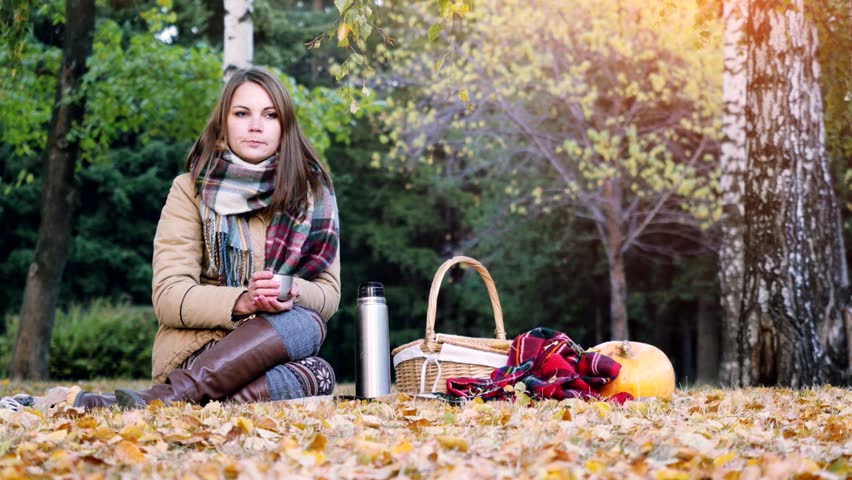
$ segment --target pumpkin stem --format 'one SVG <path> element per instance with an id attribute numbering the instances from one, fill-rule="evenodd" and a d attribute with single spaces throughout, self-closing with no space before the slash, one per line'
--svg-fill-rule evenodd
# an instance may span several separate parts
<path id="1" fill-rule="evenodd" d="M 633 356 L 631 343 L 625 339 L 619 346 L 619 351 L 620 355 L 624 358 L 630 358 Z"/>

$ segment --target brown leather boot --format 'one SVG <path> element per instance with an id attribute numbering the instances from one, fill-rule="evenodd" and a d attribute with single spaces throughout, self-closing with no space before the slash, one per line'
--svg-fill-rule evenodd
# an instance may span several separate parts
<path id="1" fill-rule="evenodd" d="M 84 391 L 80 391 L 76 396 L 72 406 L 89 410 L 100 407 L 110 407 L 116 403 L 116 398 L 114 394 L 97 394 Z"/>
<path id="2" fill-rule="evenodd" d="M 156 398 L 167 404 L 176 401 L 205 404 L 211 400 L 223 399 L 262 376 L 270 367 L 289 361 L 289 356 L 277 332 L 265 318 L 256 316 L 237 328 L 212 347 L 200 354 L 189 369 L 175 369 L 169 373 L 167 383 L 154 385 L 147 390 L 135 391 L 124 389 L 116 390 L 116 399 L 118 404 L 125 408 L 143 407 Z"/>
<path id="3" fill-rule="evenodd" d="M 244 403 L 263 402 L 272 400 L 268 389 L 265 373 L 252 382 L 242 388 L 228 397 L 228 400 L 236 403 Z"/>

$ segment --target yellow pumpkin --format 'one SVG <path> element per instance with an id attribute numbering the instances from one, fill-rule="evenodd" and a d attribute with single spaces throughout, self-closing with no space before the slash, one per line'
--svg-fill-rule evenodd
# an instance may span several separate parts
<path id="1" fill-rule="evenodd" d="M 590 350 L 610 357 L 622 365 L 618 377 L 608 384 L 603 386 L 600 391 L 603 396 L 608 396 L 621 392 L 628 392 L 636 398 L 649 397 L 655 397 L 663 399 L 670 399 L 675 387 L 675 378 L 673 366 L 667 356 L 659 349 L 651 345 L 639 342 L 627 341 L 609 341 L 596 346 Z"/>

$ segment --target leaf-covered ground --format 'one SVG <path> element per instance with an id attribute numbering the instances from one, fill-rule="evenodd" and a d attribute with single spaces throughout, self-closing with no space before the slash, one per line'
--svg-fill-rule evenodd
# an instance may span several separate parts
<path id="1" fill-rule="evenodd" d="M 68 408 L 20 411 L 0 410 L 0 478 L 354 478 L 361 479 L 410 478 L 509 479 L 632 478 L 675 479 L 852 478 L 852 390 L 828 387 L 802 390 L 760 388 L 743 390 L 693 389 L 677 392 L 671 402 L 639 401 L 617 406 L 599 402 L 563 401 L 483 403 L 476 401 L 459 406 L 400 395 L 387 402 L 331 399 L 299 403 L 276 402 L 250 405 L 212 404 L 202 407 L 183 404 L 151 406 L 138 412 L 107 409 L 87 413 Z M 44 384 L 17 385 L 1 382 L 0 394 L 44 391 Z M 94 383 L 83 387 L 110 389 L 115 385 Z"/>

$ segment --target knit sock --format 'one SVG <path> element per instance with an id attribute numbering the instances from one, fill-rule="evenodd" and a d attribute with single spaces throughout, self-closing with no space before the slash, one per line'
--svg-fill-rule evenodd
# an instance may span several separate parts
<path id="1" fill-rule="evenodd" d="M 287 351 L 291 361 L 317 355 L 326 335 L 326 323 L 317 312 L 300 306 L 296 306 L 291 310 L 275 314 L 263 314 L 277 332 Z"/>
<path id="2" fill-rule="evenodd" d="M 274 367 L 266 373 L 266 378 L 271 400 L 284 400 L 322 395 L 329 395 L 333 392 L 335 385 L 335 374 L 330 364 L 322 358 L 313 356 Z"/>

